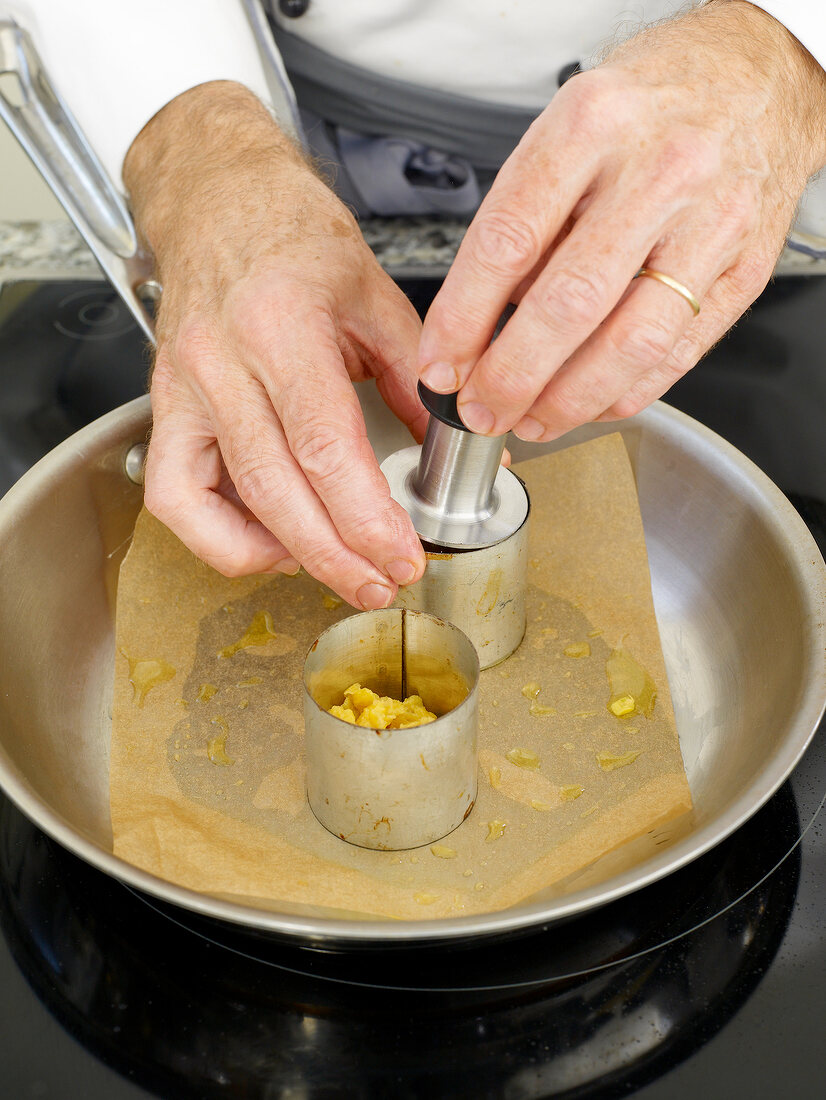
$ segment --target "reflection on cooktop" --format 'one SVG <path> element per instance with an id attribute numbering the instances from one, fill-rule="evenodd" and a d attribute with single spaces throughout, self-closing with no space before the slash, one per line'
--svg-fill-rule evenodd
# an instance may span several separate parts
<path id="1" fill-rule="evenodd" d="M 235 1096 L 355 1096 L 534 1097 L 619 1094 L 664 1072 L 713 1035 L 749 995 L 777 951 L 792 911 L 799 872 L 797 807 L 789 784 L 741 830 L 711 853 L 662 882 L 582 918 L 517 937 L 418 950 L 314 951 L 203 918 L 145 899 L 83 863 L 42 834 L 6 800 L 0 810 L 0 922 L 16 960 L 40 998 L 72 1033 L 103 1060 L 163 1096 L 219 1096 L 232 1081 Z"/>

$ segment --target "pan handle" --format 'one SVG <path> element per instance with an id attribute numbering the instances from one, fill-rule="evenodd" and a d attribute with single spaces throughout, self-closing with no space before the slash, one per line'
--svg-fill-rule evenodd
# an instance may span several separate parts
<path id="1" fill-rule="evenodd" d="M 47 74 L 29 34 L 12 20 L 0 20 L 0 114 L 51 188 L 95 256 L 104 273 L 132 313 L 149 340 L 154 344 L 154 323 L 151 305 L 160 297 L 161 287 L 152 277 L 152 258 L 142 249 L 128 208 Z"/>

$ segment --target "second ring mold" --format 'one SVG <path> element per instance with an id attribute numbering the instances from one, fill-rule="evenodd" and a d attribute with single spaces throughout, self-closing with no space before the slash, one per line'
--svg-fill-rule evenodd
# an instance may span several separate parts
<path id="1" fill-rule="evenodd" d="M 308 803 L 319 821 L 331 832 L 350 843 L 367 848 L 393 850 L 418 847 L 439 840 L 461 824 L 473 807 L 477 791 L 478 657 L 469 639 L 456 626 L 420 612 L 389 609 L 353 615 L 339 622 L 320 635 L 307 656 L 304 671 L 305 741 Z M 418 694 L 437 720 L 404 729 L 377 729 L 352 724 L 329 713 L 330 707 L 341 703 L 346 690 L 355 683 L 396 699 Z"/>

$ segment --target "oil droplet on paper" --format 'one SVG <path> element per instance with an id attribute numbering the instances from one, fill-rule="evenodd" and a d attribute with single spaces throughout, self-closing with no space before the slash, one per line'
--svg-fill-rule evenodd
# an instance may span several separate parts
<path id="1" fill-rule="evenodd" d="M 225 719 L 219 716 L 212 719 L 211 723 L 219 728 L 222 732 L 207 740 L 207 753 L 210 760 L 214 765 L 225 766 L 231 765 L 235 762 L 226 754 L 226 742 L 229 732 L 228 725 Z"/>
<path id="2" fill-rule="evenodd" d="M 564 648 L 564 655 L 568 657 L 578 659 L 590 657 L 591 653 L 591 648 L 588 642 L 584 641 L 570 644 Z"/>
<path id="3" fill-rule="evenodd" d="M 596 754 L 596 760 L 603 771 L 611 771 L 628 765 L 634 762 L 642 750 L 637 750 L 619 754 L 603 751 Z"/>
<path id="4" fill-rule="evenodd" d="M 488 777 L 491 788 L 498 789 L 501 787 L 501 769 L 495 765 L 490 767 L 488 773 Z"/>
<path id="5" fill-rule="evenodd" d="M 219 689 L 216 685 L 209 683 L 204 683 L 200 685 L 197 697 L 198 701 L 203 702 L 207 702 L 213 698 L 218 693 Z"/>
<path id="6" fill-rule="evenodd" d="M 249 627 L 242 637 L 232 644 L 220 650 L 218 656 L 224 659 L 230 658 L 240 650 L 254 647 L 271 646 L 276 649 L 275 655 L 281 656 L 295 648 L 295 640 L 286 635 L 280 634 L 275 631 L 272 617 L 269 611 L 260 611 L 255 614 Z"/>
<path id="7" fill-rule="evenodd" d="M 343 599 L 331 593 L 324 590 L 321 590 L 323 606 L 328 610 L 335 610 L 341 607 L 344 603 Z"/>
<path id="8" fill-rule="evenodd" d="M 486 838 L 486 842 L 490 842 L 503 836 L 508 822 L 496 819 L 495 819 L 488 822 L 488 834 Z"/>
<path id="9" fill-rule="evenodd" d="M 522 768 L 532 770 L 537 770 L 540 764 L 540 760 L 537 754 L 529 750 L 521 748 L 516 748 L 509 750 L 506 754 L 506 759 L 516 766 Z"/>
<path id="10" fill-rule="evenodd" d="M 540 717 L 555 716 L 557 712 L 554 707 L 542 705 L 535 701 L 530 704 L 529 713 L 534 717 Z"/>
<path id="11" fill-rule="evenodd" d="M 439 844 L 435 844 L 430 847 L 431 853 L 438 858 L 445 859 L 452 859 L 457 857 L 457 851 L 447 846 Z"/>
<path id="12" fill-rule="evenodd" d="M 610 695 L 608 710 L 618 718 L 625 718 L 635 713 L 641 713 L 648 718 L 652 718 L 657 696 L 656 685 L 646 670 L 626 651 L 618 649 L 611 652 L 606 661 L 606 671 L 609 681 Z"/>
<path id="13" fill-rule="evenodd" d="M 253 676 L 239 682 L 237 686 L 242 687 L 255 685 L 259 684 L 263 682 L 263 678 L 259 676 Z"/>
<path id="14" fill-rule="evenodd" d="M 428 905 L 432 904 L 438 900 L 439 895 L 432 894 L 424 892 L 419 892 L 414 895 L 414 900 L 419 904 L 424 905 Z"/>
<path id="15" fill-rule="evenodd" d="M 525 698 L 534 699 L 538 696 L 541 690 L 541 685 L 536 682 L 532 681 L 522 685 L 521 692 Z"/>
<path id="16" fill-rule="evenodd" d="M 540 812 L 544 812 L 548 811 L 552 808 L 550 803 L 543 802 L 538 800 L 531 800 L 530 804 L 533 809 Z"/>
<path id="17" fill-rule="evenodd" d="M 137 659 L 127 658 L 129 665 L 129 681 L 133 687 L 133 700 L 139 707 L 143 707 L 148 692 L 159 684 L 170 681 L 176 675 L 176 669 L 165 661 L 153 659 Z"/>

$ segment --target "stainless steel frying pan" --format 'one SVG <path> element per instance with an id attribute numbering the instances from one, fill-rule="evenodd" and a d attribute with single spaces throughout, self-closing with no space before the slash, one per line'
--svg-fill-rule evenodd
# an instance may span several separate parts
<path id="1" fill-rule="evenodd" d="M 105 416 L 65 442 L 30 471 L 0 502 L 0 783 L 21 809 L 57 840 L 94 865 L 141 890 L 200 913 L 315 943 L 385 944 L 479 936 L 550 922 L 595 907 L 670 873 L 721 841 L 765 802 L 795 766 L 817 726 L 826 696 L 826 567 L 804 523 L 776 487 L 733 447 L 685 416 L 660 403 L 621 426 L 636 473 L 650 559 L 655 601 L 685 762 L 696 808 L 690 832 L 666 848 L 630 850 L 633 866 L 607 862 L 567 885 L 568 893 L 549 893 L 501 913 L 428 922 L 350 920 L 247 907 L 186 890 L 128 865 L 112 855 L 108 799 L 108 756 L 116 574 L 141 503 L 141 490 L 125 476 L 125 457 L 134 444 L 145 441 L 150 421 L 149 399 L 140 399 Z M 369 431 L 380 459 L 409 441 L 370 387 L 361 388 Z M 611 429 L 592 425 L 568 436 L 568 444 Z M 516 443 L 516 459 L 539 451 Z"/>

